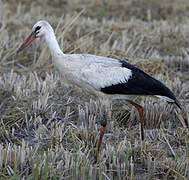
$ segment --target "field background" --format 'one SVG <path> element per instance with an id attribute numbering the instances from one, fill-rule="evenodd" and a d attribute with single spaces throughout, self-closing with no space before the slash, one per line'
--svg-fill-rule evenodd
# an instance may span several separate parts
<path id="1" fill-rule="evenodd" d="M 189 134 L 188 129 L 184 127 L 184 122 L 189 122 L 189 0 L 183 0 L 84 0 L 53 0 L 38 0 L 34 1 L 20 0 L 5 1 L 0 0 L 0 179 L 129 179 L 189 179 Z M 142 164 L 140 134 L 140 126 L 136 110 L 129 105 L 125 105 L 124 101 L 115 101 L 112 107 L 112 118 L 108 120 L 108 127 L 101 150 L 98 164 L 94 165 L 94 158 L 98 136 L 99 125 L 98 121 L 101 108 L 96 98 L 88 95 L 74 87 L 66 87 L 59 74 L 53 67 L 50 54 L 45 45 L 38 40 L 16 57 L 15 52 L 26 37 L 31 31 L 33 25 L 40 19 L 49 21 L 55 30 L 58 41 L 64 53 L 88 53 L 121 59 L 137 66 L 163 82 L 173 91 L 180 101 L 183 107 L 181 111 L 174 105 L 168 104 L 161 100 L 149 97 L 136 97 L 136 101 L 145 107 L 145 127 L 146 149 L 143 155 L 145 164 Z"/>

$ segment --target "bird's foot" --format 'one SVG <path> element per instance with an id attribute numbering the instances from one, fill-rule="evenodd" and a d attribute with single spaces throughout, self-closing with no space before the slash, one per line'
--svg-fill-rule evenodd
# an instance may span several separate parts
<path id="1" fill-rule="evenodd" d="M 145 153 L 146 147 L 145 142 L 146 141 L 142 140 L 141 145 L 141 162 L 143 169 L 145 165 Z"/>
<path id="2" fill-rule="evenodd" d="M 101 127 L 100 130 L 100 137 L 98 143 L 97 152 L 96 156 L 95 160 L 96 158 L 95 163 L 99 162 L 98 161 L 98 157 L 100 150 L 101 145 L 104 134 L 106 130 L 107 120 L 105 116 L 106 115 L 103 115 L 100 120 Z"/>

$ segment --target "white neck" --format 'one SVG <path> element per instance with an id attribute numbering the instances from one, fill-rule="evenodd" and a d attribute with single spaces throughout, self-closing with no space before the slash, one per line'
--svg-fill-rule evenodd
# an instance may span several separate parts
<path id="1" fill-rule="evenodd" d="M 59 44 L 58 43 L 54 34 L 55 33 L 48 33 L 50 34 L 46 34 L 45 37 L 45 42 L 46 42 L 48 47 L 50 50 L 52 57 L 56 57 L 57 56 L 62 55 L 64 54 L 60 48 Z"/>

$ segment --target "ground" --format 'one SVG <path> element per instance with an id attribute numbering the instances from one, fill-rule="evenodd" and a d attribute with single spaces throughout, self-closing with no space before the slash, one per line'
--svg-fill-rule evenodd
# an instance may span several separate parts
<path id="1" fill-rule="evenodd" d="M 0 0 L 0 7 L 0 179 L 141 179 L 189 179 L 189 132 L 185 125 L 189 120 L 189 7 L 189 1 L 185 0 L 126 0 L 75 0 L 63 1 L 37 0 L 33 2 L 25 0 L 18 0 L 10 1 Z M 67 87 L 61 79 L 61 77 L 52 64 L 50 53 L 44 44 L 38 40 L 18 55 L 15 53 L 36 22 L 41 19 L 49 21 L 55 30 L 57 39 L 64 53 L 87 53 L 122 59 L 140 68 L 154 77 L 160 80 L 171 89 L 182 104 L 182 110 L 178 109 L 175 105 L 167 103 L 159 99 L 150 97 L 139 97 L 134 100 L 144 106 L 145 112 L 145 140 L 146 144 L 145 151 L 141 153 L 140 127 L 137 111 L 131 106 L 122 101 L 115 101 L 112 106 L 112 116 L 108 121 L 108 125 L 99 158 L 98 164 L 94 164 L 94 158 L 96 151 L 96 145 L 99 135 L 99 120 L 101 108 L 97 99 L 74 87 Z"/>

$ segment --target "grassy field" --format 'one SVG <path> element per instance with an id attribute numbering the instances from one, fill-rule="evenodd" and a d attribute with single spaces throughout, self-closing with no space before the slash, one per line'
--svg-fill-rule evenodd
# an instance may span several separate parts
<path id="1" fill-rule="evenodd" d="M 0 179 L 45 179 L 76 179 L 80 180 L 91 179 L 98 180 L 119 179 L 151 179 L 177 179 L 185 180 L 189 179 L 189 130 L 184 126 L 184 122 L 189 122 L 189 0 L 98 0 L 77 0 L 61 1 L 39 0 L 33 1 L 22 0 L 4 1 L 0 0 Z M 101 150 L 98 164 L 94 164 L 94 159 L 98 137 L 100 112 L 101 108 L 97 99 L 74 87 L 66 87 L 59 74 L 52 64 L 50 53 L 46 46 L 38 40 L 16 57 L 15 53 L 25 38 L 31 31 L 32 26 L 40 19 L 49 21 L 55 30 L 58 41 L 64 53 L 87 53 L 122 59 L 142 69 L 168 86 L 175 94 L 181 102 L 183 109 L 179 110 L 175 105 L 168 104 L 162 100 L 149 97 L 137 97 L 136 101 L 145 107 L 145 127 L 146 149 L 143 153 L 144 164 L 142 164 L 140 133 L 140 126 L 137 111 L 129 105 L 125 105 L 124 101 L 115 101 L 112 105 L 112 117 L 108 121 L 108 127 Z"/>

